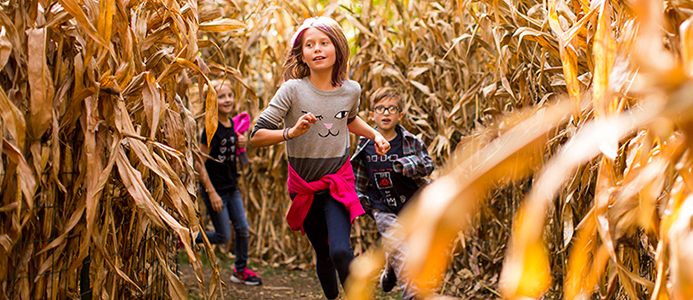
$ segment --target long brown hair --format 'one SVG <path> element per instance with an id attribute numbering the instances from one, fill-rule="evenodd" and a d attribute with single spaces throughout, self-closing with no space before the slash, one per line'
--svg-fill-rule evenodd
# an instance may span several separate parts
<path id="1" fill-rule="evenodd" d="M 306 19 L 294 34 L 291 40 L 291 47 L 286 56 L 286 60 L 283 67 L 284 71 L 284 80 L 297 79 L 310 75 L 310 68 L 302 61 L 303 33 L 309 28 L 316 28 L 328 36 L 335 47 L 336 57 L 332 72 L 332 76 L 331 80 L 332 86 L 337 87 L 341 85 L 343 81 L 347 79 L 347 70 L 350 53 L 348 46 L 348 42 L 341 26 L 333 19 L 326 17 L 315 17 Z"/>

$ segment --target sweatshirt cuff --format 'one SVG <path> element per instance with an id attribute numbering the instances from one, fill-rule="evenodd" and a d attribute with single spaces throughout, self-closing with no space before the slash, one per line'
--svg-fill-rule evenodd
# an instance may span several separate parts
<path id="1" fill-rule="evenodd" d="M 360 202 L 361 201 L 355 201 L 350 204 L 347 208 L 350 213 L 351 224 L 352 223 L 353 224 L 355 219 L 359 216 L 365 214 L 365 211 Z"/>

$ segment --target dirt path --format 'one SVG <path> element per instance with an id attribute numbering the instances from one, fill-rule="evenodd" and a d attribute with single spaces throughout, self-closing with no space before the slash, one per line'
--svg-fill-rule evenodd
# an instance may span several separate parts
<path id="1" fill-rule="evenodd" d="M 259 286 L 248 286 L 241 284 L 235 284 L 230 281 L 233 267 L 233 257 L 219 257 L 221 278 L 226 285 L 223 289 L 224 299 L 241 300 L 279 299 L 294 300 L 325 299 L 313 269 L 307 270 L 290 270 L 283 268 L 275 268 L 251 263 L 251 269 L 257 271 L 263 280 L 263 284 Z M 192 267 L 187 261 L 186 255 L 181 251 L 178 255 L 181 278 L 189 294 L 189 299 L 204 299 L 204 295 L 197 284 Z M 384 300 L 401 299 L 397 287 L 391 293 L 385 294 L 380 293 L 373 299 Z M 211 276 L 211 268 L 207 262 L 206 257 L 202 257 L 205 267 L 205 283 L 208 284 Z"/>

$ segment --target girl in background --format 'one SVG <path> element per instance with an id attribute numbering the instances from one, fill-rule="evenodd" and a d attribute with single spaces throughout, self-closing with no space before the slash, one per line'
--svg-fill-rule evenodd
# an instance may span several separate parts
<path id="1" fill-rule="evenodd" d="M 218 109 L 218 127 L 211 141 L 207 143 L 206 131 L 201 132 L 200 149 L 203 153 L 202 158 L 203 167 L 199 163 L 195 164 L 200 184 L 200 195 L 216 231 L 206 231 L 210 244 L 226 244 L 231 236 L 231 222 L 235 231 L 234 248 L 236 258 L 235 263 L 234 273 L 231 277 L 232 282 L 250 285 L 261 285 L 261 276 L 247 268 L 248 256 L 249 228 L 240 192 L 238 188 L 237 157 L 242 156 L 247 143 L 247 139 L 244 134 L 240 133 L 234 121 L 240 122 L 243 118 L 232 118 L 232 113 L 235 100 L 235 95 L 228 81 L 223 81 L 213 86 L 217 93 Z M 196 243 L 203 243 L 202 233 L 201 232 L 196 239 Z"/>

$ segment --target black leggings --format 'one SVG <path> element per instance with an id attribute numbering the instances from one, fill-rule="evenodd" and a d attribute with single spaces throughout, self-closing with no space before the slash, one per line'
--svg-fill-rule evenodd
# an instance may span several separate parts
<path id="1" fill-rule="evenodd" d="M 336 276 L 337 272 L 343 288 L 349 273 L 349 265 L 354 256 L 350 243 L 350 234 L 351 228 L 350 215 L 344 204 L 335 200 L 328 192 L 315 195 L 309 211 L 303 223 L 303 227 L 316 253 L 316 272 L 324 293 L 328 299 L 333 299 L 339 296 L 339 290 Z"/>

